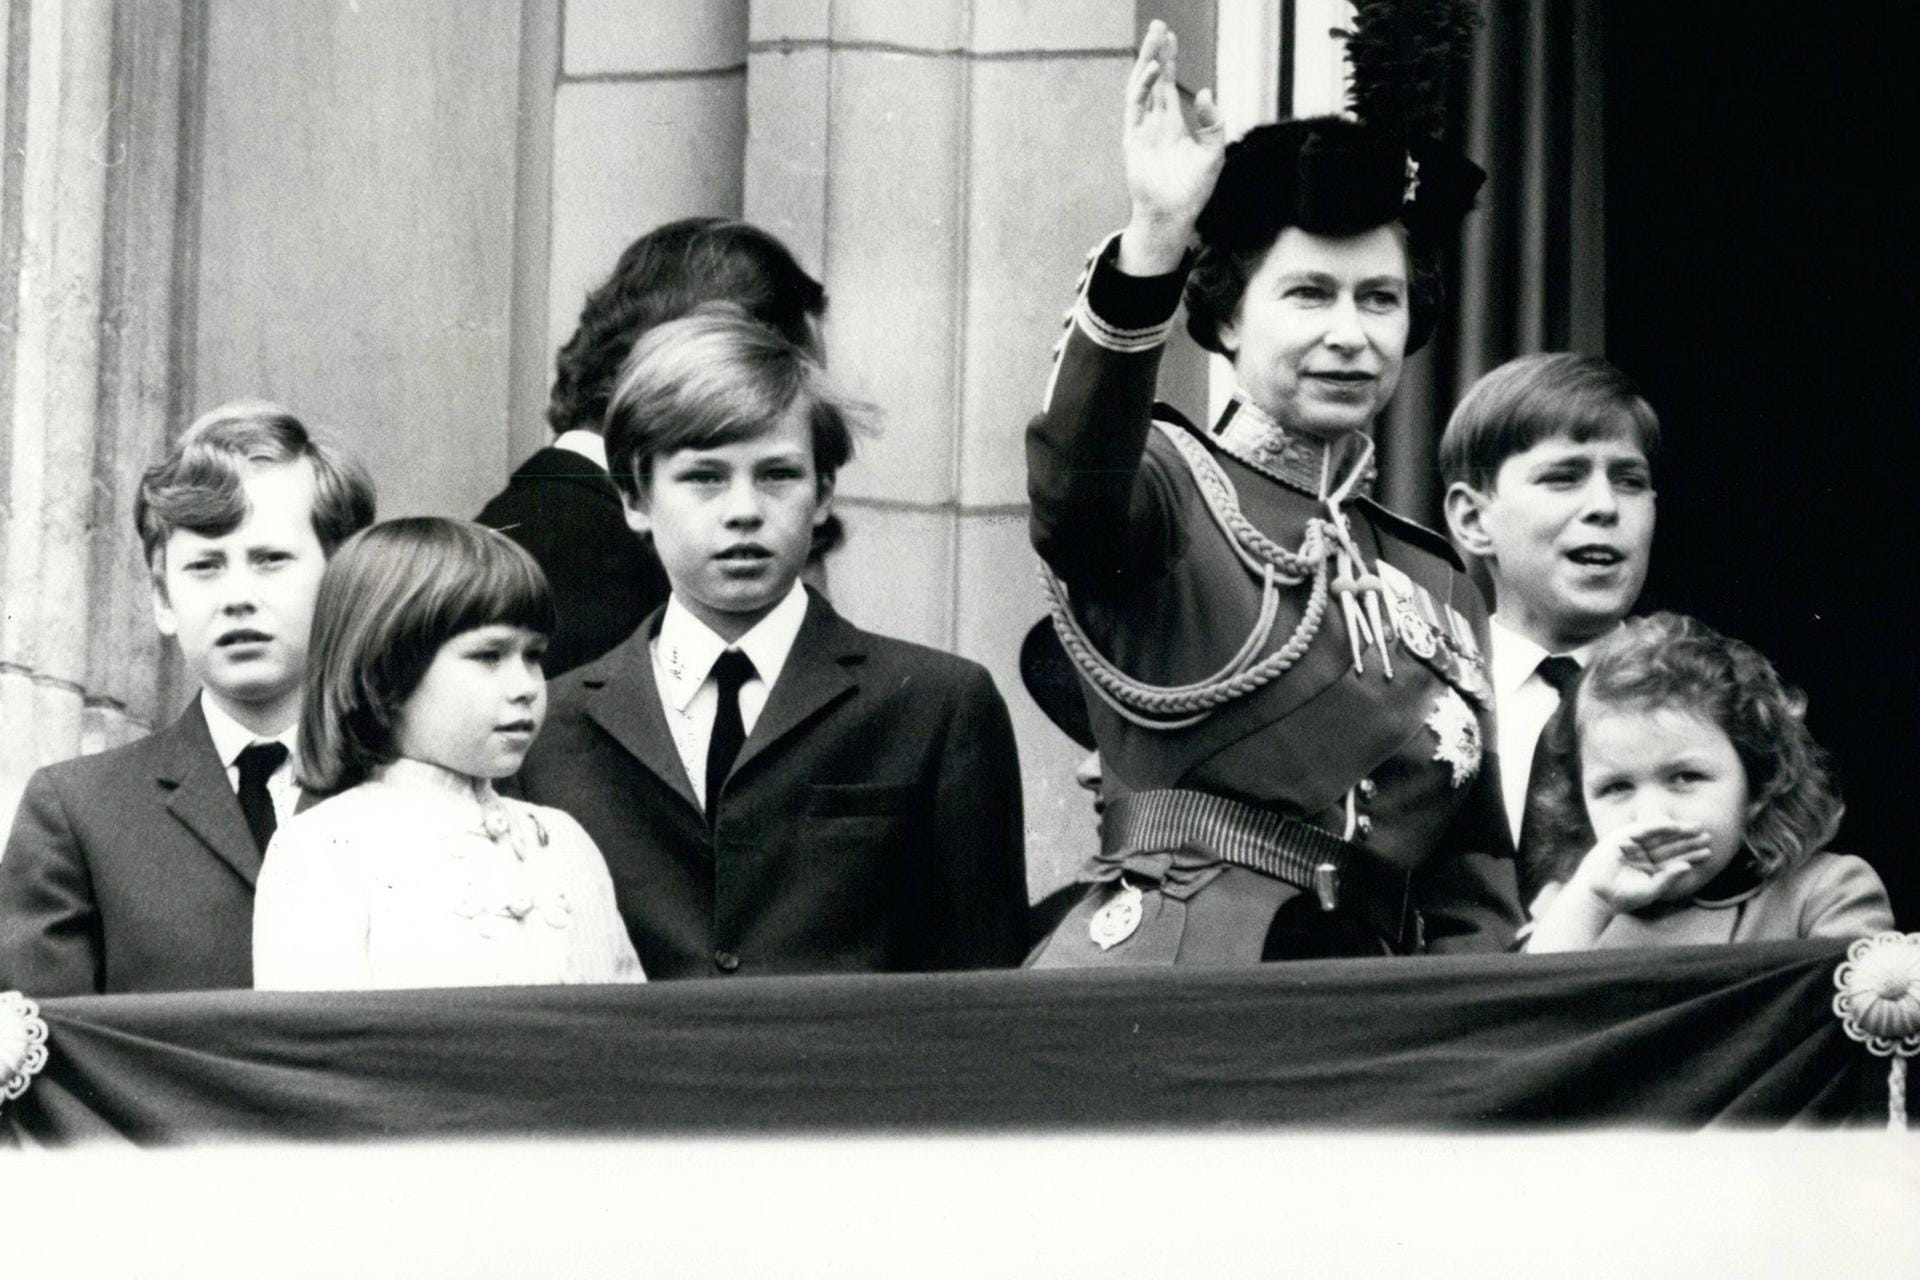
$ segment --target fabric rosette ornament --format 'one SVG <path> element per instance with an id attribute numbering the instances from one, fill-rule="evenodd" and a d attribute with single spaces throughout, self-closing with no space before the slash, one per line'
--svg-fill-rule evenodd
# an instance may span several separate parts
<path id="1" fill-rule="evenodd" d="M 17 991 L 0 992 L 0 1104 L 23 1096 L 33 1077 L 44 1068 L 48 1057 L 46 1045 L 48 1030 L 36 1004 Z"/>
<path id="2" fill-rule="evenodd" d="M 1848 1036 L 1861 1043 L 1875 1056 L 1892 1058 L 1889 1075 L 1889 1128 L 1898 1131 L 1906 1127 L 1905 1087 L 1906 1059 L 1920 1052 L 1920 933 L 1888 932 L 1853 942 L 1834 977 L 1838 992 L 1832 1005 Z"/>

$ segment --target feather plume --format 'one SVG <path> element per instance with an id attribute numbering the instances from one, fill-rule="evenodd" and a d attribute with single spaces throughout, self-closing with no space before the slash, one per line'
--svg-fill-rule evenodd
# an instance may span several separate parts
<path id="1" fill-rule="evenodd" d="M 1452 85 L 1471 65 L 1474 35 L 1483 22 L 1473 0 L 1356 0 L 1352 28 L 1333 32 L 1346 40 L 1346 56 L 1354 74 L 1348 100 L 1353 113 L 1369 126 L 1406 139 L 1439 137 L 1444 130 Z"/>

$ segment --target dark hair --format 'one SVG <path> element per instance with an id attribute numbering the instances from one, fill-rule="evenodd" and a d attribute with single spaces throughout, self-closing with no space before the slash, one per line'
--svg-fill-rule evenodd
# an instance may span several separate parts
<path id="1" fill-rule="evenodd" d="M 1746 844 L 1763 876 L 1773 876 L 1820 850 L 1834 836 L 1844 811 L 1827 756 L 1804 725 L 1805 697 L 1783 684 L 1773 666 L 1753 647 L 1719 634 L 1697 620 L 1668 612 L 1628 621 L 1596 647 L 1574 691 L 1573 713 L 1552 718 L 1536 802 L 1550 840 L 1531 858 L 1538 882 L 1569 877 L 1594 839 L 1583 801 L 1578 746 L 1578 730 L 1598 708 L 1677 709 L 1715 724 L 1727 735 L 1745 771 L 1753 814 L 1746 827 Z"/>
<path id="2" fill-rule="evenodd" d="M 651 329 L 635 346 L 622 369 L 611 400 L 604 432 L 611 476 L 629 500 L 637 500 L 651 481 L 654 458 L 688 448 L 716 447 L 755 437 L 774 427 L 796 404 L 804 406 L 810 429 L 816 478 L 824 487 L 852 457 L 854 429 L 871 415 L 869 407 L 844 392 L 811 355 L 778 333 L 721 303 Z M 843 531 L 835 517 L 815 529 L 812 556 L 818 558 L 839 543 Z"/>
<path id="3" fill-rule="evenodd" d="M 547 580 L 532 556 L 506 535 L 470 522 L 434 517 L 412 517 L 379 523 L 350 539 L 328 565 L 318 590 L 298 741 L 300 783 L 316 795 L 329 796 L 364 782 L 376 768 L 397 759 L 396 733 L 401 713 L 444 643 L 483 625 L 508 624 L 551 635 L 556 621 Z"/>
<path id="4" fill-rule="evenodd" d="M 164 459 L 144 472 L 135 501 L 134 519 L 150 571 L 160 579 L 165 545 L 174 531 L 181 528 L 209 537 L 222 537 L 237 528 L 250 513 L 243 483 L 249 468 L 308 461 L 316 478 L 312 522 L 318 541 L 328 555 L 375 518 L 376 498 L 373 481 L 361 462 L 325 435 L 308 429 L 284 407 L 264 401 L 234 401 L 207 412 L 180 434 Z"/>
<path id="5" fill-rule="evenodd" d="M 588 294 L 575 333 L 559 351 L 547 418 L 555 434 L 572 429 L 601 430 L 617 373 L 636 340 L 657 325 L 679 317 L 705 302 L 728 301 L 803 349 L 813 343 L 811 324 L 826 310 L 824 287 L 803 269 L 780 240 L 747 222 L 713 217 L 695 217 L 664 224 L 629 244 L 607 280 Z"/>
<path id="6" fill-rule="evenodd" d="M 1477 380 L 1457 405 L 1439 443 L 1439 462 L 1444 484 L 1464 483 L 1483 493 L 1492 491 L 1502 463 L 1547 439 L 1562 438 L 1579 443 L 1607 439 L 1631 439 L 1651 462 L 1660 446 L 1660 426 L 1657 415 L 1626 374 L 1603 358 L 1563 352 L 1522 356 L 1498 366 Z"/>
<path id="7" fill-rule="evenodd" d="M 1220 329 L 1234 321 L 1249 282 L 1286 227 L 1275 227 L 1272 238 L 1256 248 L 1238 248 L 1203 244 L 1185 284 L 1183 296 L 1187 312 L 1186 323 L 1189 334 L 1202 348 L 1230 358 L 1234 355 L 1221 343 Z M 1410 320 L 1406 354 L 1412 354 L 1426 344 L 1434 332 L 1444 298 L 1444 285 L 1437 254 L 1423 250 L 1419 239 L 1410 235 L 1399 222 L 1381 224 L 1394 228 L 1407 258 Z"/>

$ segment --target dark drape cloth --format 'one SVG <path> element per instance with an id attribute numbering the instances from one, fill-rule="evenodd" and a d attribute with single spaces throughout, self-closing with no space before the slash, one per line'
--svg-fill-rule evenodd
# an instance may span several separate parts
<path id="1" fill-rule="evenodd" d="M 1226 970 L 1067 971 L 760 979 L 726 983 L 312 995 L 236 992 L 46 1000 L 51 1061 L 29 1090 L 0 1114 L 15 1141 L 52 1144 L 108 1135 L 154 1145 L 225 1137 L 340 1138 L 1085 1127 L 1115 1129 L 1252 1126 L 1497 1128 L 1539 1125 L 1834 1124 L 1885 1119 L 1886 1067 L 1847 1038 L 1829 1009 L 1841 943 L 1813 942 L 1541 957 L 1494 956 L 1302 963 Z"/>
<path id="2" fill-rule="evenodd" d="M 1476 42 L 1473 67 L 1451 136 L 1490 173 L 1476 212 L 1468 216 L 1448 265 L 1448 298 L 1433 345 L 1408 361 L 1399 390 L 1380 430 L 1381 493 L 1390 508 L 1439 528 L 1442 491 L 1435 462 L 1438 440 L 1452 409 L 1468 386 L 1487 370 L 1515 356 L 1554 349 L 1604 354 L 1604 237 L 1602 0 L 1480 0 L 1486 23 Z"/>

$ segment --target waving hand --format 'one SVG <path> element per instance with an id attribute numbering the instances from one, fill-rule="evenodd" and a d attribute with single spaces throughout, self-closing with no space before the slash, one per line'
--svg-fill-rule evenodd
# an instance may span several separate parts
<path id="1" fill-rule="evenodd" d="M 1225 127 L 1209 89 L 1201 89 L 1194 101 L 1194 127 L 1190 129 L 1182 112 L 1177 85 L 1177 36 L 1158 20 L 1150 24 L 1127 84 L 1122 149 L 1132 212 L 1120 246 L 1120 268 L 1133 274 L 1160 274 L 1177 268 L 1225 160 Z"/>

